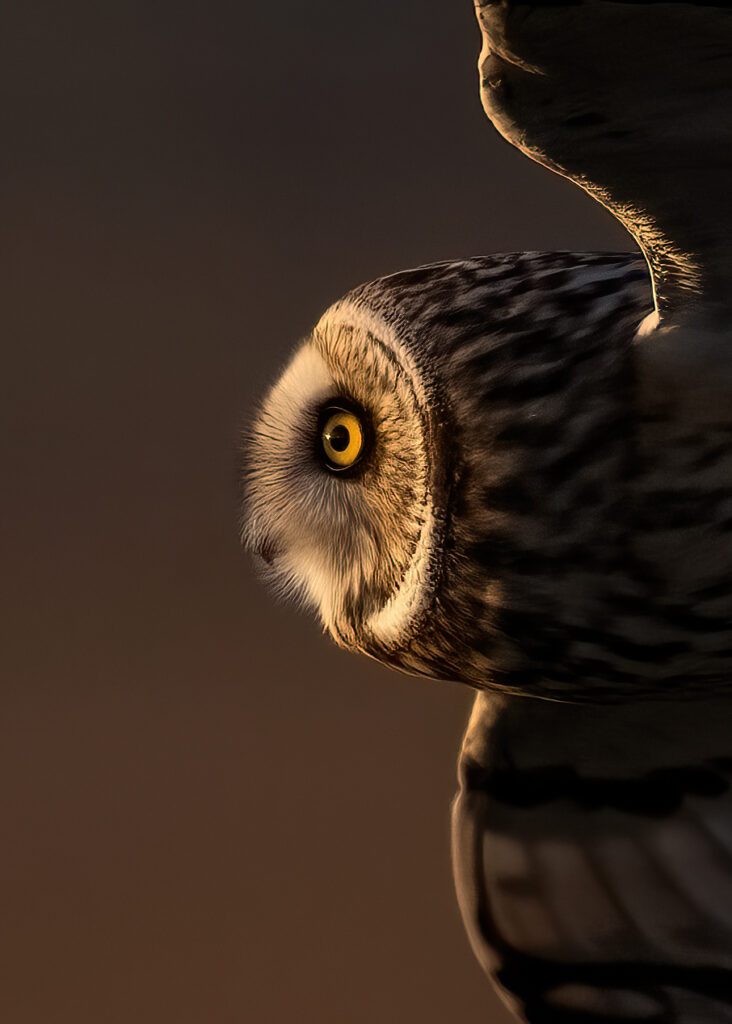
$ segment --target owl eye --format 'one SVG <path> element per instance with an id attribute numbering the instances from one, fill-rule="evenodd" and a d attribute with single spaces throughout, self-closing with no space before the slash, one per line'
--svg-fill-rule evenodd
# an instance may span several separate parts
<path id="1" fill-rule="evenodd" d="M 320 439 L 327 466 L 332 470 L 337 471 L 345 470 L 355 465 L 363 453 L 365 444 L 365 431 L 362 419 L 354 412 L 338 407 L 328 407 L 323 413 Z"/>

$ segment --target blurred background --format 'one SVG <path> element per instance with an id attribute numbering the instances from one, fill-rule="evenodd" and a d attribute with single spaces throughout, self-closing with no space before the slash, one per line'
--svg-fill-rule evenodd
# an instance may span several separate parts
<path id="1" fill-rule="evenodd" d="M 464 688 L 403 677 L 334 649 L 312 622 L 274 603 L 253 577 L 237 543 L 237 439 L 241 424 L 298 339 L 331 301 L 362 280 L 430 260 L 514 249 L 627 249 L 633 246 L 608 214 L 571 185 L 527 161 L 498 138 L 480 109 L 475 65 L 480 42 L 469 0 L 282 1 L 256 4 L 232 0 L 4 0 L 0 14 L 0 306 L 2 316 L 0 545 L 2 549 L 0 772 L 0 1019 L 9 1024 L 239 1024 L 436 1024 L 449 1021 L 506 1024 L 508 1017 L 473 959 L 460 923 L 450 874 L 448 818 L 457 753 L 471 698 Z"/>

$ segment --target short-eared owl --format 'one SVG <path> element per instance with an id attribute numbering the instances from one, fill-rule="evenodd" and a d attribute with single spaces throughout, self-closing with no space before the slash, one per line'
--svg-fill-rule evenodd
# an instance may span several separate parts
<path id="1" fill-rule="evenodd" d="M 517 1013 L 530 1022 L 732 1022 L 732 508 L 732 299 L 729 246 L 732 160 L 732 11 L 720 4 L 594 0 L 517 4 L 505 1 L 476 4 L 485 42 L 480 64 L 484 107 L 501 134 L 532 158 L 579 183 L 630 229 L 646 256 L 567 253 L 495 255 L 411 269 L 360 287 L 327 310 L 262 405 L 248 441 L 244 513 L 245 540 L 274 586 L 311 604 L 336 642 L 409 672 L 461 681 L 478 690 L 460 761 L 460 791 L 453 812 L 454 862 L 459 901 L 474 950 Z"/>

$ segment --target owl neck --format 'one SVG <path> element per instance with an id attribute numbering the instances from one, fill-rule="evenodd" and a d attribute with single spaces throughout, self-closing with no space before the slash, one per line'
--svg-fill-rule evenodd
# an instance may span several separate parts
<path id="1" fill-rule="evenodd" d="M 639 409 L 681 427 L 732 424 L 732 178 L 732 124 L 721 124 L 716 138 L 680 140 L 676 148 L 657 151 L 655 164 L 639 159 L 632 173 L 604 185 L 585 187 L 618 216 L 633 235 L 646 256 L 652 276 L 655 310 L 638 327 L 636 358 Z"/>

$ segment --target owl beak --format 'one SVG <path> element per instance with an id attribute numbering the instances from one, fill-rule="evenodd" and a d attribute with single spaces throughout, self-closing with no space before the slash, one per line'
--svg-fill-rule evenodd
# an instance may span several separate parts
<path id="1" fill-rule="evenodd" d="M 268 537 L 264 537 L 253 546 L 253 553 L 267 564 L 271 566 L 279 552 L 273 540 Z"/>

